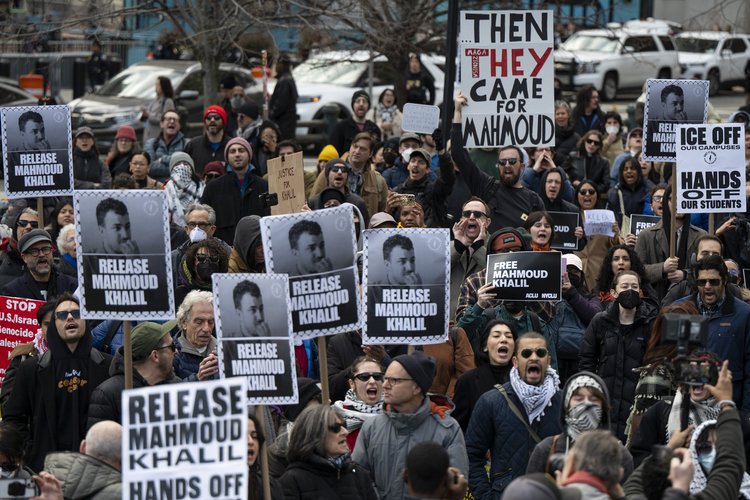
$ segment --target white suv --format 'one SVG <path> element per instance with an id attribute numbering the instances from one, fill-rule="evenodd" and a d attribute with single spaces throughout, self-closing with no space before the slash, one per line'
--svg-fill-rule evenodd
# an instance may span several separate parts
<path id="1" fill-rule="evenodd" d="M 745 34 L 733 34 L 725 32 L 694 32 L 685 32 L 678 35 L 675 39 L 683 78 L 694 78 L 709 81 L 709 94 L 713 97 L 720 89 L 739 83 L 743 83 L 746 75 L 750 75 L 750 36 Z"/>
<path id="2" fill-rule="evenodd" d="M 575 89 L 592 84 L 597 89 L 604 100 L 613 100 L 620 89 L 634 89 L 641 90 L 646 80 L 652 78 L 668 79 L 678 77 L 680 73 L 680 66 L 673 42 L 669 35 L 645 30 L 636 30 L 618 27 L 611 27 L 606 29 L 584 30 L 577 32 L 567 39 L 555 53 L 555 74 L 564 89 Z"/>

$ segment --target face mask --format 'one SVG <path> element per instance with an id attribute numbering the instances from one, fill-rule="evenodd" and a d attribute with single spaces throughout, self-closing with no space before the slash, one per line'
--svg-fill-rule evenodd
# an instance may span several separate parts
<path id="1" fill-rule="evenodd" d="M 574 440 L 581 434 L 586 431 L 598 429 L 601 421 L 602 411 L 600 406 L 590 401 L 584 401 L 570 409 L 567 416 L 565 417 L 568 433 Z"/>
<path id="2" fill-rule="evenodd" d="M 231 107 L 234 109 L 238 109 L 243 104 L 244 100 L 242 97 L 234 97 L 230 99 Z"/>
<path id="3" fill-rule="evenodd" d="M 627 291 L 620 292 L 617 298 L 617 302 L 625 309 L 633 309 L 637 307 L 641 304 L 642 300 L 638 291 L 632 290 L 625 290 Z"/>
<path id="4" fill-rule="evenodd" d="M 383 152 L 383 157 L 386 164 L 390 166 L 391 165 L 393 165 L 396 160 L 398 156 L 398 154 L 394 151 Z"/>
<path id="5" fill-rule="evenodd" d="M 207 233 L 199 227 L 196 227 L 191 230 L 189 236 L 191 243 L 194 243 L 205 240 L 207 237 Z"/>
<path id="6" fill-rule="evenodd" d="M 606 132 L 611 135 L 617 134 L 619 130 L 619 127 L 614 125 L 609 125 L 611 126 L 606 126 Z"/>
<path id="7" fill-rule="evenodd" d="M 211 275 L 218 271 L 218 264 L 215 264 L 208 262 L 197 263 L 196 271 L 198 276 L 202 281 L 207 282 L 211 280 Z"/>
<path id="8" fill-rule="evenodd" d="M 408 163 L 410 159 L 410 157 L 413 151 L 414 151 L 413 148 L 408 148 L 401 153 L 402 160 L 406 163 Z"/>
<path id="9" fill-rule="evenodd" d="M 568 279 L 572 286 L 572 287 L 577 289 L 581 287 L 582 281 L 581 276 L 569 273 L 568 275 Z"/>
<path id="10" fill-rule="evenodd" d="M 506 301 L 505 300 L 504 305 L 506 309 L 511 315 L 515 315 L 521 312 L 523 308 L 523 307 L 522 303 L 513 301 Z"/>
<path id="11" fill-rule="evenodd" d="M 705 473 L 709 474 L 712 468 L 716 456 L 716 452 L 715 447 L 712 447 L 711 451 L 708 453 L 698 455 L 698 460 Z"/>

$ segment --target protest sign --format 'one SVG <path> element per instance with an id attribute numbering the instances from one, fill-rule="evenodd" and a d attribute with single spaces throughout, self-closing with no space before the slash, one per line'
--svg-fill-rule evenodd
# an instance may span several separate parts
<path id="1" fill-rule="evenodd" d="M 360 301 L 357 271 L 355 265 L 356 240 L 354 231 L 353 214 L 354 207 L 349 203 L 337 207 L 303 213 L 265 217 L 261 219 L 261 231 L 266 267 L 271 272 L 288 274 L 290 291 L 293 329 L 295 340 L 301 340 L 353 330 L 360 327 Z"/>
<path id="2" fill-rule="evenodd" d="M 677 163 L 676 167 L 677 201 L 677 212 L 682 213 L 723 213 L 746 212 L 745 174 L 745 133 L 743 124 L 725 124 L 680 125 L 677 129 Z"/>
<path id="3" fill-rule="evenodd" d="M 271 214 L 276 215 L 299 212 L 306 202 L 304 183 L 304 168 L 303 153 L 299 152 L 267 160 L 268 172 L 269 194 L 277 197 L 277 203 L 271 205 Z"/>
<path id="4" fill-rule="evenodd" d="M 546 145 L 554 147 L 554 69 L 553 48 L 554 42 L 553 11 L 461 11 L 460 39 L 461 89 L 469 104 L 463 109 L 462 128 L 465 147 L 496 147 L 507 145 L 530 147 Z"/>
<path id="5" fill-rule="evenodd" d="M 184 498 L 211 500 L 218 499 L 246 499 L 248 490 L 247 446 L 247 408 L 245 378 L 234 378 L 223 380 L 161 385 L 122 391 L 122 472 L 123 498 L 133 499 Z"/>
<path id="6" fill-rule="evenodd" d="M 552 219 L 554 226 L 554 237 L 551 243 L 551 248 L 565 250 L 576 250 L 578 245 L 578 240 L 575 234 L 575 230 L 579 225 L 580 213 L 548 212 Z"/>
<path id="7" fill-rule="evenodd" d="M 448 328 L 450 300 L 450 237 L 447 228 L 394 229 L 365 230 L 363 234 L 363 282 L 366 311 L 366 320 L 363 329 L 363 342 L 375 344 L 397 344 L 410 343 L 423 344 L 440 343 L 446 340 Z"/>
<path id="8" fill-rule="evenodd" d="M 32 341 L 40 327 L 37 321 L 37 310 L 45 302 L 37 300 L 13 297 L 0 296 L 0 387 L 10 361 L 9 357 L 12 350 L 19 344 Z"/>
<path id="9" fill-rule="evenodd" d="M 77 233 L 78 280 L 82 297 L 81 306 L 82 317 L 89 319 L 145 320 L 159 319 L 168 320 L 174 318 L 174 299 L 170 239 L 166 193 L 162 190 L 83 190 L 74 192 L 75 225 L 80 229 Z"/>
<path id="10" fill-rule="evenodd" d="M 403 108 L 402 125 L 402 130 L 424 134 L 432 134 L 438 128 L 440 116 L 439 106 L 410 103 L 406 103 Z"/>
<path id="11" fill-rule="evenodd" d="M 220 374 L 222 378 L 243 377 L 247 380 L 248 404 L 293 404 L 298 402 L 295 365 L 291 335 L 292 329 L 288 283 L 288 276 L 281 274 L 217 274 L 212 276 Z"/>
<path id="12" fill-rule="evenodd" d="M 631 234 L 638 236 L 642 230 L 652 226 L 656 224 L 661 221 L 661 217 L 652 215 L 632 214 L 631 217 Z"/>
<path id="13" fill-rule="evenodd" d="M 524 301 L 561 301 L 562 268 L 561 253 L 557 252 L 513 252 L 488 255 L 486 274 L 486 282 L 493 284 L 497 300 Z"/>
<path id="14" fill-rule="evenodd" d="M 676 155 L 675 151 L 677 126 L 681 124 L 700 124 L 706 121 L 708 110 L 708 96 L 709 86 L 708 81 L 696 80 L 671 80 L 647 79 L 646 101 L 644 110 L 643 159 L 649 161 L 675 161 Z"/>
<path id="15" fill-rule="evenodd" d="M 2 140 L 4 167 L 5 191 L 8 198 L 70 196 L 73 190 L 72 141 L 70 110 L 66 104 L 57 106 L 29 106 L 2 108 L 0 112 L 0 121 L 2 125 Z"/>
<path id="16" fill-rule="evenodd" d="M 614 212 L 610 210 L 597 209 L 593 210 L 584 210 L 584 232 L 587 236 L 598 235 L 602 235 L 610 237 L 614 236 L 613 226 L 616 222 Z"/>

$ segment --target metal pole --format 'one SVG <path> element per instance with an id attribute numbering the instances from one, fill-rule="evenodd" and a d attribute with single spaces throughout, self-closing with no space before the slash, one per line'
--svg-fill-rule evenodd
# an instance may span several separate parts
<path id="1" fill-rule="evenodd" d="M 458 46 L 459 0 L 449 0 L 448 5 L 446 62 L 445 67 L 443 100 L 441 113 L 443 138 L 445 142 L 450 134 L 450 127 L 452 119 L 453 105 L 454 83 L 456 79 L 456 62 L 458 51 Z"/>

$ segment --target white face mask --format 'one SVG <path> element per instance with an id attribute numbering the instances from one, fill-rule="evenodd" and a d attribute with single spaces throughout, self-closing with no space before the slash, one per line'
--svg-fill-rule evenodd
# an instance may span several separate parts
<path id="1" fill-rule="evenodd" d="M 404 162 L 407 163 L 409 162 L 411 155 L 414 150 L 413 148 L 408 148 L 401 153 L 401 156 Z"/>
<path id="2" fill-rule="evenodd" d="M 199 227 L 196 227 L 192 229 L 189 235 L 191 243 L 194 243 L 205 240 L 207 237 L 207 233 Z"/>
<path id="3" fill-rule="evenodd" d="M 606 132 L 611 135 L 617 134 L 618 130 L 619 132 L 619 127 L 615 125 L 609 125 L 611 126 L 606 126 Z"/>

